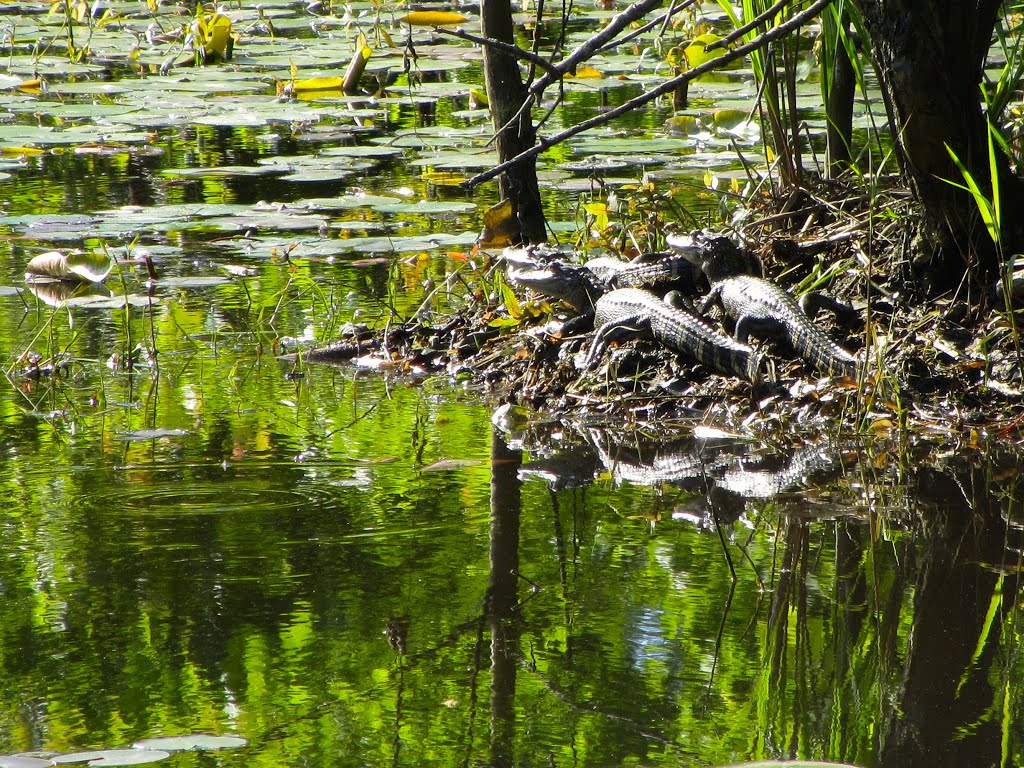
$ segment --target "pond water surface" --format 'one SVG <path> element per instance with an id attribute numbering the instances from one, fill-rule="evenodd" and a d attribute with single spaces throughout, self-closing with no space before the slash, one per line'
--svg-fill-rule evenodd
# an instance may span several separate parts
<path id="1" fill-rule="evenodd" d="M 235 734 L 249 740 L 243 749 L 172 755 L 167 762 L 206 766 L 701 766 L 770 758 L 815 758 L 870 767 L 1024 765 L 1020 568 L 1024 529 L 1019 456 L 1010 438 L 944 426 L 933 434 L 816 435 L 772 445 L 698 420 L 671 436 L 556 417 L 517 431 L 491 426 L 497 402 L 471 380 L 404 369 L 302 364 L 282 351 L 334 339 L 349 319 L 380 326 L 418 311 L 438 318 L 482 285 L 472 246 L 495 190 L 466 193 L 453 183 L 490 163 L 485 115 L 468 110 L 479 53 L 428 32 L 414 32 L 424 83 L 404 75 L 374 100 L 327 93 L 299 101 L 278 101 L 274 79 L 334 72 L 352 55 L 342 16 L 313 17 L 302 5 L 265 4 L 277 35 L 259 30 L 257 10 L 229 11 L 242 35 L 232 64 L 157 72 L 175 43 L 149 42 L 133 60 L 117 32 L 185 24 L 170 8 L 151 18 L 135 3 L 112 3 L 123 21 L 93 32 L 94 63 L 69 65 L 60 18 L 3 8 L 9 78 L 47 78 L 49 90 L 9 89 L 0 97 L 0 339 L 5 375 L 0 415 L 0 755 L 125 747 L 142 738 L 193 733 Z M 704 172 L 738 177 L 732 135 L 669 136 L 662 105 L 549 153 L 541 169 L 552 228 L 569 239 L 599 182 L 564 169 L 568 160 L 615 156 L 625 161 L 604 184 L 652 182 L 673 193 L 679 218 L 718 209 Z M 38 252 L 75 247 L 107 251 L 120 261 L 101 295 L 71 299 L 26 290 L 24 267 Z M 565 126 L 639 92 L 659 75 L 658 60 L 609 55 L 603 79 L 571 86 L 572 105 L 552 118 Z M 695 112 L 752 99 L 749 71 L 737 70 L 709 85 Z M 405 30 L 389 25 L 397 47 L 374 55 L 399 74 Z M 371 9 L 356 4 L 354 26 L 373 32 Z M 16 40 L 56 40 L 46 54 Z M 757 136 L 738 139 L 756 158 Z"/>

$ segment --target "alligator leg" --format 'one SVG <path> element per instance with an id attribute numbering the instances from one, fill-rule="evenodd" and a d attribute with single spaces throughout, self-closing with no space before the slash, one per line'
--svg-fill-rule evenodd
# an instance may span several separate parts
<path id="1" fill-rule="evenodd" d="M 859 320 L 856 312 L 852 307 L 825 294 L 818 292 L 809 292 L 801 297 L 798 303 L 801 310 L 812 320 L 820 309 L 832 312 L 839 322 L 845 325 L 852 325 Z"/>
<path id="2" fill-rule="evenodd" d="M 562 337 L 572 336 L 589 331 L 593 328 L 594 314 L 592 311 L 571 318 L 565 321 L 560 331 Z"/>
<path id="3" fill-rule="evenodd" d="M 771 339 L 777 341 L 788 341 L 788 335 L 784 324 L 773 318 L 758 318 L 750 316 L 742 316 L 736 319 L 733 336 L 738 342 L 747 344 L 751 336 L 757 339 Z"/>
<path id="4" fill-rule="evenodd" d="M 649 320 L 645 320 L 635 315 L 614 320 L 604 324 L 596 331 L 593 343 L 584 360 L 583 367 L 588 370 L 597 359 L 603 355 L 609 343 L 637 337 L 652 338 L 652 333 Z"/>
<path id="5" fill-rule="evenodd" d="M 666 294 L 663 298 L 666 304 L 676 309 L 686 310 L 692 313 L 696 313 L 696 310 L 691 300 L 678 290 L 672 290 Z"/>
<path id="6" fill-rule="evenodd" d="M 713 284 L 710 290 L 699 307 L 700 314 L 704 315 L 713 305 L 717 304 L 721 305 L 721 284 Z"/>

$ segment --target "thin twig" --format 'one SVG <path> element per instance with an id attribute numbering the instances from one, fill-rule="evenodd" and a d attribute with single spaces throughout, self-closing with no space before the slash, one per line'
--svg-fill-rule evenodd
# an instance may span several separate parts
<path id="1" fill-rule="evenodd" d="M 665 13 L 660 15 L 651 21 L 634 30 L 620 39 L 611 41 L 595 51 L 595 55 L 599 55 L 616 48 L 644 34 L 657 26 L 661 25 L 666 26 L 671 17 L 686 9 L 692 5 L 696 4 L 700 0 L 685 0 L 677 5 L 673 4 Z M 664 28 L 659 34 L 664 34 Z"/>
<path id="2" fill-rule="evenodd" d="M 489 145 L 504 131 L 519 124 L 533 107 L 539 94 L 550 85 L 575 69 L 580 62 L 590 58 L 607 42 L 626 26 L 661 4 L 665 0 L 639 0 L 612 19 L 607 26 L 571 53 L 556 65 L 544 61 L 545 74 L 529 86 L 527 94 L 517 112 L 496 132 Z M 513 55 L 522 56 L 533 63 L 535 54 L 526 57 L 524 51 L 516 46 L 512 46 L 517 52 Z"/>
<path id="3" fill-rule="evenodd" d="M 487 46 L 502 51 L 539 67 L 548 73 L 553 73 L 557 77 L 557 68 L 541 56 L 513 44 L 492 38 L 484 37 L 469 33 L 461 29 L 452 29 L 441 27 L 435 27 L 436 32 L 455 37 L 483 46 Z"/>
<path id="4" fill-rule="evenodd" d="M 830 4 L 833 0 L 817 0 L 815 2 L 783 24 L 773 28 L 751 41 L 663 83 L 658 87 L 607 112 L 573 126 L 547 139 L 542 139 L 531 148 L 485 172 L 479 174 L 463 183 L 464 187 L 470 189 L 499 175 L 515 165 L 543 153 L 552 147 L 580 133 L 604 124 L 621 115 L 674 91 L 677 87 L 771 43 L 803 25 Z"/>
<path id="5" fill-rule="evenodd" d="M 642 17 L 655 8 L 663 4 L 664 0 L 639 0 L 611 19 L 605 27 L 574 50 L 542 77 L 532 84 L 529 90 L 531 95 L 540 93 L 558 78 L 575 70 L 578 64 L 592 57 L 596 51 L 608 42 L 624 28 L 634 21 Z"/>

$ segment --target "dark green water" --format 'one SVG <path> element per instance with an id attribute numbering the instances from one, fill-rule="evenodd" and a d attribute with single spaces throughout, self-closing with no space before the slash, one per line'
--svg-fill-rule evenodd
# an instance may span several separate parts
<path id="1" fill-rule="evenodd" d="M 462 114 L 476 69 L 444 73 L 429 97 L 400 86 L 380 103 L 351 107 L 339 95 L 294 105 L 274 102 L 270 42 L 250 38 L 253 64 L 174 72 L 188 83 L 122 71 L 123 94 L 3 93 L 0 100 L 7 179 L 0 177 L 0 345 L 5 375 L 0 388 L 0 753 L 121 747 L 145 737 L 198 732 L 244 735 L 246 749 L 169 758 L 182 766 L 704 766 L 766 758 L 818 758 L 872 767 L 1022 765 L 1020 572 L 1024 532 L 1018 457 L 1010 440 L 943 427 L 927 437 L 887 434 L 766 446 L 747 438 L 684 439 L 654 448 L 622 424 L 612 434 L 569 421 L 510 436 L 490 426 L 496 403 L 481 386 L 411 370 L 304 365 L 278 357 L 284 342 L 332 340 L 350 318 L 379 325 L 427 306 L 438 318 L 480 284 L 469 252 L 493 187 L 469 195 L 412 165 L 433 150 L 482 149 L 481 118 Z M 24 266 L 37 252 L 68 247 L 106 248 L 122 260 L 108 284 L 113 294 L 134 296 L 132 306 L 50 305 L 25 290 Z M 567 159 L 663 141 L 664 106 L 617 124 L 618 134 L 554 150 L 542 168 L 550 218 L 562 232 L 582 225 L 593 182 L 558 170 Z M 657 161 L 621 172 L 637 184 L 645 167 L 680 208 L 701 215 L 716 204 L 701 188 L 706 167 L 736 168 L 719 136 L 656 147 Z M 172 169 L 241 166 L 346 147 L 392 146 L 398 134 L 401 151 L 339 180 L 167 175 Z M 143 103 L 135 121 L 153 133 L 145 140 L 93 151 L 79 141 L 18 155 L 36 125 L 105 130 L 114 109 Z M 571 124 L 643 88 L 607 84 L 579 91 L 554 127 Z M 274 119 L 258 126 L 198 124 L 201 105 L 274 111 Z M 55 86 L 100 87 L 110 72 L 71 72 L 44 57 L 40 65 Z M 180 88 L 229 75 L 257 90 L 183 99 Z M 714 84 L 733 101 L 750 97 L 741 74 Z M 268 4 L 281 23 L 306 24 L 299 7 Z M 19 48 L 10 71 L 30 71 L 33 58 Z M 160 280 L 149 286 L 139 256 L 154 260 Z M 73 108 L 100 114 L 58 122 L 57 112 Z M 441 206 L 428 213 L 393 207 L 423 200 Z M 421 39 L 424 65 L 444 46 Z M 355 203 L 356 189 L 396 200 Z M 310 200 L 341 197 L 347 202 L 307 207 Z"/>

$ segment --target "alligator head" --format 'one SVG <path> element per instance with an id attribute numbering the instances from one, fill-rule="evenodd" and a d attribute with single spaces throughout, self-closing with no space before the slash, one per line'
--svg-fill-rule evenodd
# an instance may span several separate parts
<path id="1" fill-rule="evenodd" d="M 708 237 L 701 235 L 670 235 L 666 241 L 672 250 L 699 267 L 712 283 L 730 277 L 743 274 L 761 275 L 760 263 L 754 254 L 748 250 L 737 245 L 727 237 Z"/>
<path id="2" fill-rule="evenodd" d="M 581 265 L 568 264 L 561 261 L 542 258 L 532 258 L 522 249 L 516 249 L 514 253 L 504 255 L 509 282 L 516 288 L 530 290 L 550 298 L 564 301 L 581 314 L 592 312 L 594 304 L 604 291 L 591 272 Z"/>

